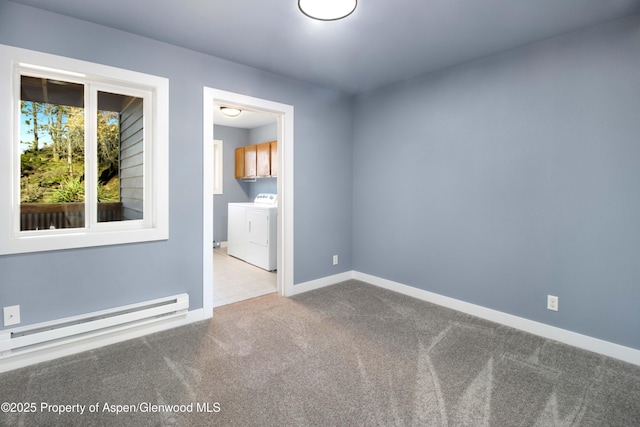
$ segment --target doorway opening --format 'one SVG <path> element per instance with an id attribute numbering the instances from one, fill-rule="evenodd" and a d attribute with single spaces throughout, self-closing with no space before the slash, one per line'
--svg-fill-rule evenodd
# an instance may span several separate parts
<path id="1" fill-rule="evenodd" d="M 270 183 L 263 182 L 259 188 L 271 187 L 276 189 L 277 197 L 277 211 L 276 252 L 277 264 L 275 285 L 276 291 L 285 296 L 292 295 L 293 287 L 293 106 L 248 96 L 205 87 L 203 94 L 203 171 L 203 307 L 206 313 L 212 316 L 214 305 L 214 290 L 217 280 L 224 286 L 223 278 L 216 277 L 213 251 L 218 250 L 220 256 L 224 256 L 224 245 L 219 249 L 213 249 L 219 243 L 214 237 L 214 226 L 220 236 L 220 228 L 227 224 L 220 224 L 220 214 L 216 217 L 213 212 L 217 202 L 226 204 L 230 201 L 218 196 L 214 198 L 214 184 L 216 180 L 214 170 L 214 139 L 219 140 L 226 124 L 218 113 L 220 107 L 233 107 L 246 112 L 246 118 L 252 115 L 269 123 L 266 127 L 268 131 L 276 133 L 277 151 L 274 161 L 278 164 L 277 178 Z M 247 198 L 256 197 L 252 192 L 258 191 L 247 187 L 245 192 Z M 235 165 L 224 164 L 225 169 Z M 224 150 L 233 149 L 222 146 Z M 225 157 L 229 158 L 229 152 Z"/>
<path id="2" fill-rule="evenodd" d="M 221 184 L 214 188 L 214 246 L 213 250 L 214 270 L 214 308 L 277 291 L 277 177 L 278 173 L 277 152 L 277 114 L 248 110 L 233 106 L 233 116 L 225 115 L 224 110 L 231 106 L 214 104 L 214 175 Z"/>

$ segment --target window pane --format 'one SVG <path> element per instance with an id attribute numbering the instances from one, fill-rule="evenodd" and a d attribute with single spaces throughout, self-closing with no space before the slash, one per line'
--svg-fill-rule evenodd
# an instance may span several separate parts
<path id="1" fill-rule="evenodd" d="M 134 220 L 143 218 L 143 175 L 144 171 L 143 156 L 143 99 L 141 98 L 106 92 L 98 92 L 97 137 L 98 147 L 97 151 L 98 177 L 97 189 L 98 205 L 98 222 Z"/>
<path id="2" fill-rule="evenodd" d="M 84 145 L 84 85 L 64 81 L 26 76 L 21 76 L 21 104 L 20 151 L 21 155 L 20 184 L 21 230 L 35 230 L 65 228 L 81 228 L 85 226 L 84 192 L 84 162 L 85 158 Z"/>

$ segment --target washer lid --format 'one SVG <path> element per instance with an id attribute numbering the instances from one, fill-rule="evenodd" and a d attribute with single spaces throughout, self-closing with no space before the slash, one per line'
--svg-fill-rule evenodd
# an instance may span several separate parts
<path id="1" fill-rule="evenodd" d="M 276 207 L 277 205 L 277 194 L 267 193 L 259 193 L 254 200 L 254 203 Z"/>

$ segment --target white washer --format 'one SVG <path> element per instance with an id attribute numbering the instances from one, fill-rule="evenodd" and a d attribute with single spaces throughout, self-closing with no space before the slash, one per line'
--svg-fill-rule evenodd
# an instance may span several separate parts
<path id="1" fill-rule="evenodd" d="M 231 255 L 269 271 L 277 270 L 277 194 L 261 193 L 255 198 L 253 203 L 228 203 L 228 224 L 227 253 Z"/>

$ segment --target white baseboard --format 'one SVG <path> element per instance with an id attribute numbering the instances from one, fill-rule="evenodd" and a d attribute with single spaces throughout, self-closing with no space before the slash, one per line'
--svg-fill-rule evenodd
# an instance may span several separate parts
<path id="1" fill-rule="evenodd" d="M 33 364 L 47 361 L 116 343 L 154 333 L 206 319 L 208 318 L 205 314 L 204 309 L 197 309 L 186 313 L 182 316 L 174 317 L 148 324 L 132 327 L 128 329 L 111 332 L 68 343 L 61 342 L 58 346 L 27 352 L 18 352 L 4 356 L 0 361 L 0 372 L 4 372 L 28 366 Z"/>
<path id="2" fill-rule="evenodd" d="M 624 346 L 520 317 L 427 291 L 389 280 L 356 271 L 350 271 L 302 283 L 294 286 L 294 295 L 339 283 L 347 280 L 354 279 L 425 301 L 442 306 L 500 324 L 579 348 L 610 357 L 640 366 L 640 350 Z"/>
<path id="3" fill-rule="evenodd" d="M 313 280 L 294 285 L 292 294 L 286 296 L 291 296 L 303 293 L 349 280 L 354 278 L 354 271 L 348 271 L 342 273 Z"/>
<path id="4" fill-rule="evenodd" d="M 352 278 L 383 288 L 471 315 L 553 340 L 640 366 L 640 350 L 624 346 L 563 329 L 473 304 L 392 281 L 355 271 Z"/>
<path id="5" fill-rule="evenodd" d="M 355 271 L 350 271 L 294 285 L 292 296 L 353 279 L 419 299 L 540 336 L 640 366 L 640 350 L 620 345 L 512 315 L 427 291 L 378 277 Z M 183 316 L 102 335 L 33 352 L 11 354 L 0 359 L 0 372 L 7 371 L 101 347 L 210 318 L 202 308 L 188 312 Z"/>

